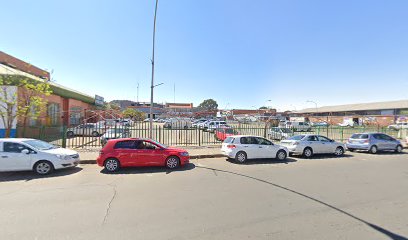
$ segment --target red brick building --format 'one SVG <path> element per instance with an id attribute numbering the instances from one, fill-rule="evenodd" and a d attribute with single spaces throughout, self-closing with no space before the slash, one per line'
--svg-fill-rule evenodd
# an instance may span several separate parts
<path id="1" fill-rule="evenodd" d="M 17 79 L 28 79 L 39 82 L 44 81 L 48 82 L 52 91 L 52 95 L 43 97 L 47 100 L 47 105 L 45 111 L 43 111 L 37 119 L 28 119 L 26 122 L 26 126 L 58 126 L 65 125 L 67 126 L 80 124 L 82 120 L 89 118 L 93 115 L 92 110 L 98 109 L 95 103 L 95 97 L 85 94 L 50 81 L 50 73 L 37 67 L 2 52 L 0 52 L 0 75 L 13 75 L 17 77 Z M 18 86 L 17 91 L 17 96 L 21 97 L 24 90 Z M 22 119 L 18 119 L 16 125 L 20 126 L 24 125 Z M 14 86 L 6 86 L 11 88 Z"/>

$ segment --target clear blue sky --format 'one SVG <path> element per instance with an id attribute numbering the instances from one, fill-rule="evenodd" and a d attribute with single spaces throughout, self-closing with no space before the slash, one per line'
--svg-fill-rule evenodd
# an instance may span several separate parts
<path id="1" fill-rule="evenodd" d="M 265 105 L 286 109 L 314 107 L 308 100 L 316 101 L 320 106 L 345 103 L 408 99 L 408 0 L 340 0 L 334 1 L 316 0 L 159 0 L 157 26 L 156 83 L 165 83 L 156 89 L 155 102 L 173 102 L 173 84 L 176 84 L 176 102 L 192 102 L 196 105 L 206 98 L 215 98 L 222 109 L 229 103 L 228 108 L 248 108 Z M 72 0 L 68 1 L 42 0 L 20 0 L 16 1 L 2 1 L 0 5 L 2 22 L 0 41 L 0 50 L 43 68 L 54 71 L 53 77 L 58 83 L 92 95 L 97 94 L 104 96 L 106 100 L 121 99 L 136 100 L 136 83 L 140 83 L 140 100 L 149 101 L 151 43 L 154 7 L 154 0 Z"/>

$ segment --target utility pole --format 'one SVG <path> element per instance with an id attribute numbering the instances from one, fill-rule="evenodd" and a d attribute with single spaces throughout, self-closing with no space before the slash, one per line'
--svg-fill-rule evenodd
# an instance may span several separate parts
<path id="1" fill-rule="evenodd" d="M 153 107 L 154 101 L 153 103 L 154 96 L 153 98 L 154 90 L 154 77 L 155 51 L 155 41 L 156 23 L 156 19 L 158 3 L 158 0 L 156 0 L 154 17 L 153 36 L 153 46 L 151 64 L 152 62 L 152 68 L 151 87 L 151 94 L 150 105 L 149 130 L 149 138 L 152 139 L 153 137 Z"/>

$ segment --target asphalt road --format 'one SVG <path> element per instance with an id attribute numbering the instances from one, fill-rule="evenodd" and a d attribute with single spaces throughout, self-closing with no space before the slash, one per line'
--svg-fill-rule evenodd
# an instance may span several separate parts
<path id="1" fill-rule="evenodd" d="M 245 165 L 240 165 L 221 159 L 209 159 L 193 160 L 190 165 L 182 169 L 170 172 L 163 168 L 137 168 L 124 170 L 117 174 L 105 174 L 97 165 L 83 165 L 78 168 L 58 172 L 50 177 L 39 177 L 31 173 L 0 173 L 0 239 L 144 239 L 293 239 L 408 239 L 408 154 L 386 154 L 372 155 L 364 153 L 350 153 L 343 158 L 323 157 L 307 160 L 294 158 L 284 162 L 269 160 L 252 161 Z"/>

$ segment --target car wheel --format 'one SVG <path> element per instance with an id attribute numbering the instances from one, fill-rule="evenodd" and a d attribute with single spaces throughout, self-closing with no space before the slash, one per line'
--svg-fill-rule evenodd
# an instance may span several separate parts
<path id="1" fill-rule="evenodd" d="M 344 151 L 343 147 L 337 147 L 334 153 L 335 155 L 339 157 L 340 155 L 341 157 L 344 153 Z"/>
<path id="2" fill-rule="evenodd" d="M 38 161 L 34 166 L 34 168 L 33 168 L 36 173 L 40 175 L 46 175 L 52 173 L 54 171 L 54 167 L 52 163 L 48 161 Z"/>
<path id="3" fill-rule="evenodd" d="M 175 168 L 179 167 L 180 162 L 179 158 L 174 156 L 171 156 L 167 158 L 166 161 L 166 166 L 171 169 L 175 169 Z"/>
<path id="4" fill-rule="evenodd" d="M 403 149 L 404 148 L 400 145 L 398 145 L 395 151 L 397 153 L 402 153 Z"/>
<path id="5" fill-rule="evenodd" d="M 241 151 L 237 153 L 235 159 L 238 163 L 245 163 L 247 160 L 247 154 L 245 152 Z"/>
<path id="6" fill-rule="evenodd" d="M 70 131 L 67 132 L 67 137 L 69 138 L 74 137 L 74 132 Z"/>
<path id="7" fill-rule="evenodd" d="M 109 172 L 116 172 L 120 167 L 120 163 L 117 159 L 113 158 L 109 158 L 111 159 L 107 159 L 104 164 L 105 169 Z"/>
<path id="8" fill-rule="evenodd" d="M 287 157 L 287 153 L 283 150 L 279 150 L 277 153 L 276 157 L 277 159 L 282 161 L 286 159 Z"/>
<path id="9" fill-rule="evenodd" d="M 98 137 L 99 135 L 100 134 L 96 131 L 93 131 L 91 135 L 94 137 Z"/>
<path id="10" fill-rule="evenodd" d="M 313 152 L 312 148 L 308 147 L 306 148 L 305 148 L 303 152 L 303 156 L 306 158 L 311 158 L 313 156 Z"/>
<path id="11" fill-rule="evenodd" d="M 378 147 L 374 145 L 374 146 L 371 147 L 369 151 L 370 153 L 375 154 L 378 152 Z"/>

